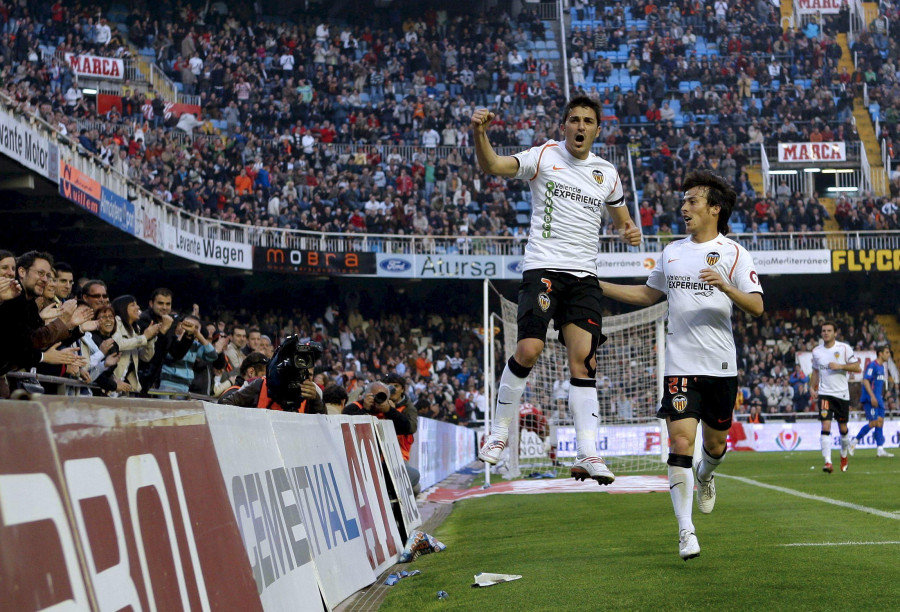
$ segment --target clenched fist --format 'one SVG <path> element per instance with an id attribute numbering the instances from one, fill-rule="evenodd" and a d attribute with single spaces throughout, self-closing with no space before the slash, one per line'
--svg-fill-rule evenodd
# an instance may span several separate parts
<path id="1" fill-rule="evenodd" d="M 479 131 L 479 130 L 484 132 L 496 115 L 486 108 L 478 108 L 473 114 L 471 118 L 471 124 L 474 130 Z"/>

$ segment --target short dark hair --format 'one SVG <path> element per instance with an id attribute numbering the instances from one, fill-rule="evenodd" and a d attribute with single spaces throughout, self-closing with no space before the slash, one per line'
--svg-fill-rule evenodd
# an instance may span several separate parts
<path id="1" fill-rule="evenodd" d="M 323 394 L 322 401 L 327 404 L 338 404 L 348 399 L 348 393 L 341 385 L 331 384 L 324 389 Z"/>
<path id="2" fill-rule="evenodd" d="M 43 259 L 49 262 L 50 266 L 54 267 L 54 260 L 52 255 L 48 253 L 35 250 L 31 250 L 19 256 L 16 260 L 16 267 L 28 269 L 32 266 L 37 259 Z"/>
<path id="3" fill-rule="evenodd" d="M 826 320 L 825 320 L 820 324 L 820 328 L 827 325 L 831 325 L 836 332 L 839 328 L 837 324 L 834 320 L 828 319 Z"/>
<path id="4" fill-rule="evenodd" d="M 720 213 L 718 217 L 717 228 L 722 235 L 727 235 L 729 230 L 728 222 L 736 202 L 736 193 L 726 180 L 710 172 L 697 170 L 689 173 L 685 178 L 682 184 L 682 190 L 685 192 L 694 187 L 703 186 L 708 188 L 706 195 L 708 206 L 716 205 L 720 207 Z"/>
<path id="5" fill-rule="evenodd" d="M 251 367 L 265 369 L 269 362 L 269 360 L 262 352 L 251 352 L 242 362 L 240 368 L 240 372 L 242 376 L 246 374 L 247 370 Z"/>
<path id="6" fill-rule="evenodd" d="M 598 125 L 600 121 L 602 113 L 600 104 L 596 100 L 585 95 L 580 95 L 572 98 L 565 106 L 563 112 L 563 124 L 567 121 L 569 115 L 573 108 L 580 107 L 586 107 L 592 109 L 595 113 Z"/>
<path id="7" fill-rule="evenodd" d="M 165 297 L 172 297 L 173 293 L 170 289 L 163 287 L 158 288 L 154 289 L 150 296 L 150 302 L 155 301 L 156 297 L 161 295 Z"/>
<path id="8" fill-rule="evenodd" d="M 62 262 L 58 262 L 55 266 L 57 273 L 64 272 L 68 272 L 74 275 L 74 271 L 72 267 L 68 263 Z"/>
<path id="9" fill-rule="evenodd" d="M 405 389 L 407 382 L 406 378 L 402 375 L 396 372 L 387 375 L 382 381 L 386 384 L 399 384 Z"/>

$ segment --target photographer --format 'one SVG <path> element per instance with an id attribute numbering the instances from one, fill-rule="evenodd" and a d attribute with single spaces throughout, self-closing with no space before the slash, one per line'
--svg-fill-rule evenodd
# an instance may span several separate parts
<path id="1" fill-rule="evenodd" d="M 360 399 L 345 406 L 343 414 L 350 415 L 369 415 L 381 419 L 388 419 L 393 422 L 399 444 L 407 469 L 412 487 L 418 492 L 419 471 L 409 465 L 410 453 L 418 423 L 418 414 L 414 407 L 411 407 L 405 394 L 405 378 L 397 374 L 390 374 L 383 382 L 377 381 L 369 384 Z"/>
<path id="2" fill-rule="evenodd" d="M 161 370 L 159 389 L 163 391 L 174 391 L 187 393 L 194 379 L 194 364 L 199 361 L 211 363 L 217 360 L 218 354 L 216 348 L 203 334 L 200 319 L 192 315 L 184 315 L 178 325 L 174 337 L 174 344 L 179 345 L 189 342 L 188 349 L 181 358 L 172 357 L 171 352 L 165 356 Z"/>
<path id="3" fill-rule="evenodd" d="M 312 381 L 313 367 L 323 353 L 322 345 L 316 342 L 300 343 L 297 336 L 289 336 L 277 350 L 274 356 L 266 365 L 265 376 L 249 380 L 240 389 L 225 393 L 219 401 L 220 404 L 242 406 L 311 414 L 325 414 L 325 409 L 322 399 L 322 390 Z M 255 352 L 247 356 L 246 361 L 256 360 L 256 356 L 266 359 L 261 353 Z M 246 371 L 242 368 L 242 374 Z"/>

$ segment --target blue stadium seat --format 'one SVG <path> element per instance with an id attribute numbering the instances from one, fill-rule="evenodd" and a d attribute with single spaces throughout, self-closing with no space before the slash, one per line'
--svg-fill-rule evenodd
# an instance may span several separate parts
<path id="1" fill-rule="evenodd" d="M 868 108 L 868 109 L 873 120 L 880 120 L 880 105 L 877 103 L 871 103 Z"/>
<path id="2" fill-rule="evenodd" d="M 560 59 L 560 52 L 556 50 L 553 50 L 548 52 L 549 53 L 549 57 L 547 57 L 551 60 L 556 60 Z"/>
<path id="3" fill-rule="evenodd" d="M 530 224 L 530 215 L 520 213 L 516 215 L 516 220 L 518 225 L 522 226 L 526 226 Z"/>
<path id="4" fill-rule="evenodd" d="M 546 42 L 542 40 L 539 40 L 534 42 L 534 48 L 537 50 L 541 50 L 546 49 Z"/>
<path id="5" fill-rule="evenodd" d="M 689 81 L 680 81 L 679 84 L 679 92 L 684 93 L 690 93 L 691 90 Z"/>
<path id="6" fill-rule="evenodd" d="M 743 233 L 745 229 L 745 225 L 743 223 L 737 222 L 733 222 L 729 224 L 733 233 Z"/>
<path id="7" fill-rule="evenodd" d="M 523 200 L 516 202 L 516 212 L 523 212 L 527 213 L 531 211 L 531 206 L 529 202 Z"/>

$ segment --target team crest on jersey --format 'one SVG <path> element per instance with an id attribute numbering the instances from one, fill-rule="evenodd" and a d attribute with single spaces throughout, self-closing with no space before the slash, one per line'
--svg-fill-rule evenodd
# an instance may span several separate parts
<path id="1" fill-rule="evenodd" d="M 604 181 L 604 176 L 601 170 L 594 169 L 592 172 L 593 177 L 595 181 L 596 181 L 598 185 L 603 185 Z"/>
<path id="2" fill-rule="evenodd" d="M 547 293 L 542 292 L 538 296 L 538 304 L 542 311 L 545 312 L 549 309 L 551 302 L 549 297 Z"/>
<path id="3" fill-rule="evenodd" d="M 835 359 L 839 359 L 840 355 L 840 353 L 839 351 L 835 351 L 833 354 Z"/>
<path id="4" fill-rule="evenodd" d="M 688 400 L 686 396 L 682 394 L 678 394 L 673 397 L 672 402 L 673 408 L 679 413 L 683 413 L 687 407 L 688 403 Z"/>
<path id="5" fill-rule="evenodd" d="M 713 251 L 706 254 L 706 262 L 709 266 L 713 266 L 719 261 L 721 256 L 718 252 Z"/>

